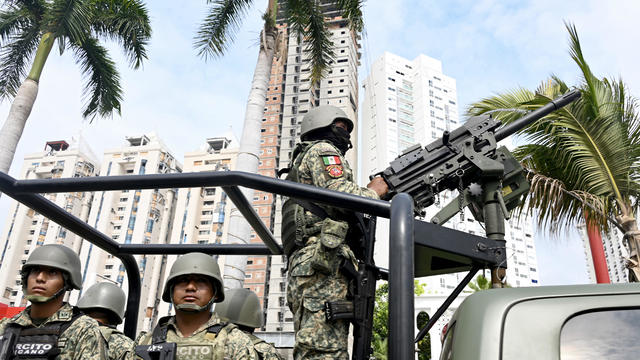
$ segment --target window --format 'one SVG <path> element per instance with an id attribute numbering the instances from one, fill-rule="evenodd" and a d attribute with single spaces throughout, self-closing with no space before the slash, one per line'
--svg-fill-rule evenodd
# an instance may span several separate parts
<path id="1" fill-rule="evenodd" d="M 624 359 L 635 358 L 629 354 L 637 353 L 640 348 L 637 342 L 637 335 L 640 331 L 640 309 L 612 309 L 583 313 L 569 319 L 562 328 L 560 336 L 560 359 L 584 359 L 588 360 L 599 359 Z"/>

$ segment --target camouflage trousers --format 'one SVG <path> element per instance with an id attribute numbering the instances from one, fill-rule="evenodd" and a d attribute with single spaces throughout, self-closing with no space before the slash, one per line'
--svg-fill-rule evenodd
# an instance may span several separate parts
<path id="1" fill-rule="evenodd" d="M 294 348 L 294 359 L 319 359 L 326 360 L 333 359 L 348 360 L 347 344 L 349 332 L 349 321 L 339 320 L 328 322 L 325 318 L 324 301 L 346 300 L 348 291 L 348 279 L 334 267 L 336 271 L 332 273 L 326 273 L 315 270 L 312 266 L 313 260 L 313 252 L 306 247 L 294 253 L 290 260 L 287 294 L 288 305 L 294 316 L 295 343 Z M 337 262 L 341 261 L 337 255 L 333 260 Z"/>

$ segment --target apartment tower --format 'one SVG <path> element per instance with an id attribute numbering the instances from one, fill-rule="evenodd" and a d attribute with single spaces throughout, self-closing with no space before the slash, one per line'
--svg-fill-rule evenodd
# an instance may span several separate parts
<path id="1" fill-rule="evenodd" d="M 609 276 L 612 283 L 628 283 L 628 270 L 626 264 L 629 254 L 628 250 L 623 241 L 619 230 L 611 226 L 610 231 L 601 233 L 603 245 Z M 596 278 L 589 240 L 585 223 L 578 225 L 578 230 L 583 243 L 588 276 L 591 283 L 596 283 Z"/>
<path id="2" fill-rule="evenodd" d="M 218 244 L 227 243 L 228 231 L 228 216 L 231 204 L 224 191 L 219 187 L 178 188 L 172 228 L 169 243 L 174 244 Z M 209 138 L 201 149 L 185 154 L 184 163 L 184 172 L 189 173 L 195 172 L 226 171 L 234 170 L 238 153 L 238 142 L 230 133 L 219 137 Z M 159 294 L 153 299 L 155 303 L 150 317 L 144 325 L 144 329 L 154 324 L 159 317 L 171 315 L 171 305 L 161 301 Z M 158 288 L 162 289 L 168 273 L 177 257 L 176 255 L 158 257 L 157 261 L 161 264 L 162 271 L 158 279 Z M 248 280 L 244 285 L 257 292 L 262 290 L 265 281 L 254 287 Z M 221 270 L 223 270 L 226 256 L 221 256 L 217 259 Z"/>
<path id="3" fill-rule="evenodd" d="M 458 111 L 456 80 L 444 74 L 439 60 L 423 55 L 411 60 L 386 52 L 373 63 L 364 85 L 365 92 L 362 113 L 361 135 L 363 148 L 360 173 L 363 177 L 385 170 L 392 161 L 407 148 L 418 143 L 424 146 L 441 137 L 445 130 L 451 131 L 462 125 Z M 537 261 L 531 221 L 527 218 L 509 220 L 505 228 L 507 244 L 507 282 L 512 286 L 538 286 Z M 426 293 L 416 299 L 416 313 L 423 309 L 431 316 L 449 293 L 453 290 L 466 273 L 427 277 L 420 280 L 426 285 Z M 386 267 L 388 263 L 388 219 L 379 219 L 378 223 L 375 259 L 378 266 Z M 468 210 L 448 221 L 445 226 L 461 231 L 484 236 L 483 229 Z M 435 204 L 427 209 L 425 219 L 429 219 L 447 204 L 456 200 L 457 192 L 446 191 L 438 196 Z M 439 332 L 451 314 L 447 312 L 432 330 L 432 348 L 439 351 Z"/>
<path id="4" fill-rule="evenodd" d="M 289 167 L 294 145 L 299 141 L 301 120 L 311 108 L 321 105 L 333 105 L 342 109 L 356 124 L 352 137 L 354 148 L 346 156 L 352 167 L 357 167 L 357 151 L 356 144 L 358 91 L 357 72 L 360 56 L 359 35 L 351 30 L 347 21 L 336 8 L 336 1 L 320 1 L 334 46 L 335 57 L 326 77 L 318 83 L 312 83 L 310 79 L 311 71 L 307 50 L 308 45 L 301 36 L 291 31 L 285 22 L 280 18 L 277 23 L 280 34 L 279 53 L 274 59 L 268 91 L 262 129 L 259 174 L 275 177 L 277 170 Z M 265 266 L 257 266 L 260 257 L 249 258 L 247 277 L 252 280 L 262 271 L 265 282 L 265 291 L 262 300 L 266 315 L 263 338 L 267 338 L 278 346 L 293 347 L 293 319 L 286 303 L 286 260 L 284 256 L 270 256 L 263 262 Z M 280 239 L 281 209 L 282 200 L 267 193 L 255 192 L 254 197 L 254 204 L 263 220 L 273 231 L 276 238 Z"/>
<path id="5" fill-rule="evenodd" d="M 45 244 L 63 244 L 78 252 L 83 244 L 83 239 L 61 227 L 48 219 L 25 206 L 14 201 L 11 206 L 2 235 L 2 254 L 0 258 L 0 287 L 2 290 L 0 302 L 10 306 L 26 306 L 20 276 L 20 270 L 30 254 L 35 248 Z M 70 144 L 63 140 L 47 142 L 44 151 L 25 156 L 19 178 L 24 179 L 42 179 L 65 178 L 95 176 L 99 171 L 99 164 L 96 158 L 87 145 L 79 138 Z M 89 215 L 93 194 L 88 192 L 45 194 L 46 198 L 85 222 Z"/>
<path id="6" fill-rule="evenodd" d="M 95 193 L 87 223 L 115 241 L 126 244 L 134 243 L 145 244 L 167 243 L 171 234 L 172 214 L 175 204 L 175 189 L 132 189 L 128 190 L 104 191 Z M 100 176 L 159 174 L 178 173 L 182 172 L 182 166 L 154 133 L 146 135 L 126 137 L 126 146 L 105 151 L 101 166 Z M 83 265 L 82 273 L 84 286 L 88 287 L 97 282 L 109 281 L 123 287 L 127 291 L 127 276 L 123 265 L 118 259 L 92 244 L 88 244 L 81 249 L 80 258 Z M 148 329 L 149 319 L 153 318 L 157 307 L 157 299 L 162 285 L 159 281 L 162 269 L 161 256 L 134 255 L 139 266 L 142 283 L 139 306 L 138 329 Z"/>

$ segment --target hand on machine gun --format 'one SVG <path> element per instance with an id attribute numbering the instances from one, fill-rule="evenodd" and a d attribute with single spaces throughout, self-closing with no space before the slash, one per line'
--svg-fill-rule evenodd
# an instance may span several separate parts
<path id="1" fill-rule="evenodd" d="M 381 176 L 377 176 L 372 179 L 371 180 L 367 185 L 367 189 L 368 188 L 374 191 L 375 191 L 380 198 L 383 198 L 388 194 L 389 190 L 388 184 L 385 181 Z"/>

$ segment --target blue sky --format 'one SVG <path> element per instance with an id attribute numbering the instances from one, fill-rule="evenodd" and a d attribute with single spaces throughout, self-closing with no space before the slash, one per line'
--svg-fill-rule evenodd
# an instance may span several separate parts
<path id="1" fill-rule="evenodd" d="M 598 1 L 594 0 L 536 1 L 450 0 L 446 1 L 368 0 L 364 8 L 366 33 L 363 39 L 363 54 L 360 78 L 364 78 L 368 66 L 386 50 L 412 60 L 421 53 L 441 60 L 446 74 L 457 79 L 459 112 L 463 113 L 466 105 L 483 97 L 517 87 L 533 88 L 552 73 L 575 85 L 579 74 L 568 54 L 568 40 L 563 20 L 576 23 L 587 61 L 598 76 L 622 76 L 636 95 L 640 89 L 640 73 L 636 69 L 640 54 L 638 47 L 640 34 L 634 24 L 640 16 L 640 2 L 631 0 Z M 111 56 L 118 62 L 125 97 L 121 115 L 110 119 L 96 119 L 91 123 L 81 119 L 82 77 L 70 53 L 59 55 L 54 49 L 43 72 L 38 98 L 18 148 L 10 174 L 17 176 L 23 155 L 43 149 L 45 141 L 71 138 L 81 132 L 98 156 L 106 149 L 122 146 L 125 136 L 156 131 L 178 158 L 200 147 L 206 137 L 216 136 L 230 129 L 240 137 L 245 104 L 255 64 L 261 13 L 266 6 L 266 1 L 256 1 L 227 56 L 206 63 L 195 55 L 191 42 L 197 26 L 204 15 L 205 1 L 155 1 L 147 1 L 154 31 L 149 51 L 149 59 L 140 71 L 130 70 L 117 47 L 112 44 Z M 539 233 L 537 237 L 539 267 L 542 284 L 578 283 L 587 281 L 582 249 L 575 234 L 558 234 L 553 240 Z M 8 210 L 8 198 L 3 195 L 0 199 L 0 215 L 4 217 Z M 7 117 L 9 103 L 0 103 L 0 117 Z"/>

